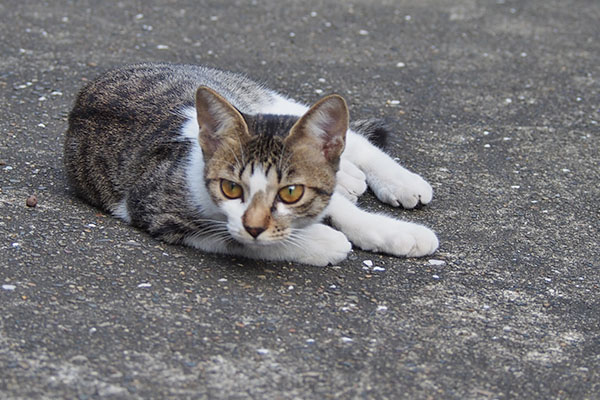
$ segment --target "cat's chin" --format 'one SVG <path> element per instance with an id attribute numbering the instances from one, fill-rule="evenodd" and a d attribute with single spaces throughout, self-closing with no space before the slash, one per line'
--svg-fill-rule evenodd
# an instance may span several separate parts
<path id="1" fill-rule="evenodd" d="M 261 238 L 253 239 L 242 237 L 235 237 L 234 235 L 234 239 L 239 243 L 246 247 L 251 248 L 263 248 L 276 245 L 281 244 L 285 242 L 285 238 L 281 239 L 263 239 Z"/>

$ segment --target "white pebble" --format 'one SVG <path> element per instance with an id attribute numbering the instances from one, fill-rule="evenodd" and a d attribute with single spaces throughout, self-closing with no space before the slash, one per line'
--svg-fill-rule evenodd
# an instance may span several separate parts
<path id="1" fill-rule="evenodd" d="M 492 146 L 489 144 L 484 144 L 483 148 L 484 147 L 485 148 L 489 148 Z"/>
<path id="2" fill-rule="evenodd" d="M 506 104 L 510 104 L 512 103 L 512 99 L 510 98 L 506 98 L 505 101 Z"/>
<path id="3" fill-rule="evenodd" d="M 315 89 L 315 93 L 318 94 L 322 94 L 323 92 L 323 90 L 321 89 Z"/>
<path id="4" fill-rule="evenodd" d="M 218 282 L 227 282 L 227 279 L 225 278 L 222 278 L 218 279 Z"/>
<path id="5" fill-rule="evenodd" d="M 384 267 L 383 267 L 375 266 L 377 267 L 373 267 L 373 271 L 378 272 L 382 272 L 386 270 Z"/>
<path id="6" fill-rule="evenodd" d="M 264 348 L 261 348 L 256 350 L 258 354 L 264 355 L 269 354 L 269 350 Z"/>
<path id="7" fill-rule="evenodd" d="M 439 279 L 441 278 L 437 275 L 432 275 L 433 279 Z"/>
<path id="8" fill-rule="evenodd" d="M 293 290 L 294 288 L 294 286 L 293 285 L 289 285 L 288 288 L 288 290 Z"/>
<path id="9" fill-rule="evenodd" d="M 514 189 L 518 189 L 521 187 L 518 185 L 512 185 L 511 188 Z"/>
<path id="10" fill-rule="evenodd" d="M 327 82 L 326 81 L 326 79 L 324 78 L 318 78 L 318 82 L 323 83 Z"/>
<path id="11" fill-rule="evenodd" d="M 390 100 L 389 103 L 391 105 L 399 105 L 400 103 L 400 101 L 398 100 Z"/>
<path id="12" fill-rule="evenodd" d="M 43 96 L 40 96 L 38 99 L 38 101 L 42 102 L 43 101 L 47 100 L 47 97 Z"/>
<path id="13" fill-rule="evenodd" d="M 141 283 L 136 286 L 139 288 L 147 288 L 151 287 L 151 284 L 149 283 Z"/>
<path id="14" fill-rule="evenodd" d="M 363 263 L 365 265 L 368 267 L 372 267 L 373 266 L 373 262 L 370 260 L 364 260 Z"/>
<path id="15" fill-rule="evenodd" d="M 388 307 L 384 305 L 380 305 L 377 307 L 377 311 L 387 311 L 388 309 Z"/>
<path id="16" fill-rule="evenodd" d="M 315 339 L 310 338 L 306 340 L 306 343 L 310 344 L 315 343 Z"/>
<path id="17" fill-rule="evenodd" d="M 15 248 L 20 247 L 20 244 L 18 242 L 14 242 L 13 244 L 12 242 L 12 247 Z"/>
<path id="18" fill-rule="evenodd" d="M 45 124 L 41 123 L 40 122 L 37 126 L 41 128 L 45 128 L 47 126 Z"/>
<path id="19" fill-rule="evenodd" d="M 155 47 L 160 50 L 168 49 L 169 47 L 168 45 L 160 44 Z"/>
<path id="20" fill-rule="evenodd" d="M 16 286 L 11 284 L 3 284 L 2 287 L 3 291 L 4 290 L 12 291 L 16 289 Z"/>
<path id="21" fill-rule="evenodd" d="M 348 343 L 353 342 L 353 339 L 349 337 L 341 337 L 341 341 L 345 343 Z"/>
<path id="22" fill-rule="evenodd" d="M 366 30 L 363 29 L 359 31 L 359 34 L 363 36 L 365 36 L 369 34 L 370 33 Z"/>
<path id="23" fill-rule="evenodd" d="M 405 67 L 407 65 L 403 62 L 398 62 L 396 65 L 396 67 L 401 68 Z"/>
<path id="24" fill-rule="evenodd" d="M 428 260 L 428 261 L 430 265 L 434 265 L 437 266 L 446 264 L 447 263 L 443 260 L 433 259 Z"/>

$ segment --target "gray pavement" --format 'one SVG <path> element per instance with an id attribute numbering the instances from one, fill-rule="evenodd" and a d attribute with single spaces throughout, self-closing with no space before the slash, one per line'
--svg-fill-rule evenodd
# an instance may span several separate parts
<path id="1" fill-rule="evenodd" d="M 0 4 L 0 315 L 0 399 L 66 398 L 393 399 L 600 398 L 599 200 L 600 196 L 600 4 L 597 0 L 381 1 L 121 1 L 5 1 Z M 165 245 L 73 198 L 63 176 L 61 146 L 68 111 L 78 88 L 103 70 L 117 65 L 148 60 L 197 63 L 243 72 L 307 103 L 334 91 L 348 99 L 354 117 L 379 115 L 391 118 L 397 131 L 388 151 L 431 182 L 436 193 L 432 205 L 416 211 L 392 210 L 367 194 L 361 202 L 366 207 L 424 223 L 438 231 L 442 247 L 435 255 L 421 259 L 401 259 L 358 251 L 338 266 L 319 268 L 283 263 L 260 262 L 203 254 L 188 248 Z M 25 206 L 29 195 L 37 196 L 37 207 Z M 365 268 L 364 259 L 385 270 Z"/>

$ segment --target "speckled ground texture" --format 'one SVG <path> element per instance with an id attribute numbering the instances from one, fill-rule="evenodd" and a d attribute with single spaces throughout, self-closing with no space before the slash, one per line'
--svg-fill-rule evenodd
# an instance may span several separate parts
<path id="1" fill-rule="evenodd" d="M 127 1 L 24 1 L 0 2 L 0 297 L 0 398 L 21 399 L 56 398 L 333 399 L 421 399 L 600 398 L 599 202 L 600 196 L 600 4 L 597 0 L 383 1 Z M 218 257 L 182 247 L 165 245 L 75 199 L 67 187 L 62 166 L 62 141 L 68 112 L 80 85 L 109 67 L 147 60 L 198 63 L 244 72 L 300 100 L 311 102 L 334 91 L 348 99 L 353 117 L 389 116 L 396 131 L 388 151 L 434 185 L 434 202 L 418 211 L 403 211 L 382 205 L 369 193 L 360 201 L 365 207 L 429 225 L 439 233 L 441 247 L 435 255 L 420 259 L 400 259 L 355 250 L 347 261 L 325 268 Z M 37 196 L 37 207 L 25 206 L 29 195 Z"/>

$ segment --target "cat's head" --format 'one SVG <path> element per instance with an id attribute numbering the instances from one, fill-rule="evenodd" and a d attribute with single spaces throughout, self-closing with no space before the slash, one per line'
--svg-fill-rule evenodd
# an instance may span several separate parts
<path id="1" fill-rule="evenodd" d="M 209 88 L 201 87 L 196 92 L 196 106 L 198 123 L 200 128 L 199 139 L 205 163 L 205 182 L 213 201 L 227 217 L 227 229 L 234 240 L 247 245 L 268 245 L 294 239 L 295 230 L 319 221 L 334 191 L 340 158 L 345 145 L 345 137 L 348 126 L 348 108 L 342 97 L 334 95 L 323 98 L 301 117 L 266 115 L 251 116 L 243 115 L 222 97 Z"/>

